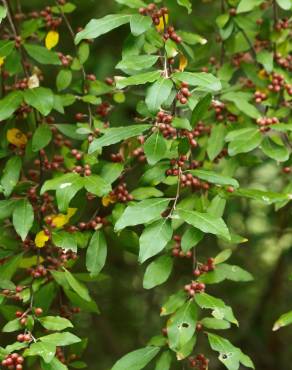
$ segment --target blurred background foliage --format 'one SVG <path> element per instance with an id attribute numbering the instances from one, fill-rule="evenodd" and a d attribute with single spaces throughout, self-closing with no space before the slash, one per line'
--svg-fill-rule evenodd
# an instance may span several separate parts
<path id="1" fill-rule="evenodd" d="M 273 323 L 282 313 L 291 309 L 292 283 L 288 278 L 291 277 L 292 245 L 291 203 L 277 212 L 270 206 L 254 201 L 235 198 L 228 205 L 226 222 L 238 233 L 246 237 L 249 241 L 237 247 L 230 263 L 238 264 L 251 272 L 255 279 L 250 283 L 223 282 L 215 287 L 210 286 L 210 293 L 222 298 L 226 303 L 231 305 L 240 323 L 240 327 L 231 329 L 228 334 L 230 340 L 253 358 L 257 370 L 282 370 L 291 368 L 292 358 L 291 344 L 292 340 L 292 332 L 291 327 L 284 328 L 276 333 L 272 332 Z M 149 291 L 142 289 L 143 268 L 138 264 L 136 255 L 128 251 L 135 246 L 135 241 L 126 235 L 122 244 L 112 240 L 109 250 L 109 257 L 102 277 L 99 282 L 92 283 L 91 289 L 102 314 L 97 316 L 81 313 L 75 317 L 75 326 L 81 337 L 88 337 L 90 345 L 85 359 L 90 370 L 108 370 L 119 357 L 130 351 L 143 346 L 153 335 L 158 334 L 165 324 L 165 319 L 159 316 L 160 307 L 168 296 L 186 283 L 191 261 L 183 259 L 176 261 L 175 272 L 167 284 Z M 208 40 L 207 44 L 194 46 L 195 61 L 192 67 L 203 66 L 210 56 L 218 57 L 220 47 L 216 42 L 216 30 L 215 17 L 220 13 L 220 1 L 193 1 L 193 13 L 188 16 L 185 9 L 176 5 L 176 1 L 170 0 L 164 3 L 170 8 L 171 20 L 177 28 L 198 33 Z M 93 73 L 100 79 L 117 74 L 114 67 L 120 59 L 122 45 L 128 34 L 128 28 L 125 26 L 100 38 L 91 45 L 91 56 L 86 65 L 87 73 Z M 258 164 L 244 167 L 236 175 L 243 186 L 280 191 L 284 186 L 280 170 L 274 161 L 266 159 Z M 84 25 L 92 18 L 98 18 L 121 10 L 122 6 L 111 0 L 73 0 L 78 9 L 69 17 L 74 29 Z M 136 96 L 127 96 L 126 103 L 116 107 L 111 113 L 110 120 L 116 123 L 134 119 Z M 198 245 L 198 254 L 203 257 L 217 254 L 224 246 L 221 242 L 210 236 Z M 21 0 L 24 11 L 29 11 L 53 4 L 53 2 L 44 0 Z M 224 369 L 210 351 L 207 341 L 201 341 L 199 351 L 211 356 L 210 370 Z M 74 54 L 72 41 L 65 31 L 61 33 L 61 42 L 58 48 L 65 54 Z M 4 335 L 0 333 L 2 346 Z M 180 369 L 182 365 L 178 364 L 175 368 Z M 5 333 L 5 341 L 10 339 Z"/>

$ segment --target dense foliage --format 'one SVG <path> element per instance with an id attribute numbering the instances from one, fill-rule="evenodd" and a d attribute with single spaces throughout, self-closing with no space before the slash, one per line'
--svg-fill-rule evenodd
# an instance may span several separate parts
<path id="1" fill-rule="evenodd" d="M 244 340 L 231 341 L 242 321 L 229 304 L 238 295 L 244 302 L 247 283 L 259 284 L 248 270 L 253 267 L 251 245 L 242 247 L 253 230 L 242 227 L 255 206 L 262 222 L 269 211 L 269 238 L 284 251 L 291 245 L 290 219 L 292 190 L 291 133 L 292 58 L 291 49 L 291 0 L 221 0 L 220 4 L 208 2 L 202 10 L 200 4 L 188 0 L 145 2 L 141 0 L 116 0 L 115 13 L 91 20 L 80 29 L 78 4 L 62 0 L 24 4 L 20 1 L 0 0 L 0 64 L 1 74 L 0 127 L 1 189 L 0 212 L 0 313 L 5 321 L 0 350 L 2 369 L 27 369 L 60 370 L 81 368 L 122 370 L 157 369 L 218 369 L 221 362 L 227 369 L 254 368 L 253 356 L 240 347 Z M 122 52 L 112 77 L 102 76 L 97 67 L 104 49 L 95 47 L 93 41 L 116 29 L 126 38 L 123 42 L 117 33 L 112 54 Z M 292 323 L 292 311 L 281 315 L 276 310 L 266 330 L 272 332 Z M 109 343 L 115 354 L 99 361 L 91 340 L 96 336 Z M 212 24 L 212 30 L 204 35 L 190 23 L 197 8 Z M 117 324 L 117 333 L 113 335 L 106 320 L 94 327 L 94 315 L 116 317 L 127 325 Z M 115 336 L 123 338 L 141 347 L 126 354 L 116 349 Z M 267 292 L 274 289 L 283 268 L 281 255 Z M 141 327 L 133 329 L 133 318 L 122 316 L 137 310 Z M 244 254 L 239 264 L 228 261 L 242 249 Z M 265 307 L 265 294 L 254 319 L 255 324 Z M 274 358 L 264 369 L 274 369 Z M 249 221 L 256 229 L 257 222 L 255 217 Z"/>

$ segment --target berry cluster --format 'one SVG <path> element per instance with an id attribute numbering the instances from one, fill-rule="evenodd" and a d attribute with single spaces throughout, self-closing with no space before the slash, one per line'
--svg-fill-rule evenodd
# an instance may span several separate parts
<path id="1" fill-rule="evenodd" d="M 145 150 L 141 147 L 137 147 L 139 148 L 134 149 L 132 153 L 133 157 L 137 158 L 138 161 L 142 163 L 146 161 L 146 157 L 144 151 Z"/>
<path id="2" fill-rule="evenodd" d="M 109 102 L 105 101 L 106 102 L 103 102 L 96 107 L 96 113 L 100 116 L 102 117 L 106 117 L 107 116 L 109 112 L 111 107 Z"/>
<path id="3" fill-rule="evenodd" d="M 31 335 L 27 333 L 28 334 L 19 334 L 17 337 L 17 341 L 20 342 L 28 342 L 28 343 L 32 341 L 32 339 Z"/>
<path id="4" fill-rule="evenodd" d="M 60 308 L 60 316 L 69 319 L 71 319 L 74 314 L 77 314 L 81 312 L 81 309 L 78 307 L 70 307 L 67 305 L 62 305 Z"/>
<path id="5" fill-rule="evenodd" d="M 7 289 L 3 289 L 1 293 L 3 295 L 7 298 L 12 299 L 16 301 L 17 301 L 21 300 L 19 292 L 20 293 L 22 291 L 22 287 L 16 287 L 15 291 Z"/>
<path id="6" fill-rule="evenodd" d="M 99 228 L 108 224 L 108 222 L 105 217 L 96 216 L 94 219 L 88 222 L 80 222 L 78 225 L 79 229 L 82 230 L 87 230 Z"/>
<path id="7" fill-rule="evenodd" d="M 263 92 L 259 91 L 256 91 L 254 94 L 254 99 L 257 104 L 260 104 L 261 103 L 268 98 L 267 94 Z"/>
<path id="8" fill-rule="evenodd" d="M 191 92 L 189 91 L 189 87 L 188 83 L 182 81 L 181 86 L 177 94 L 176 95 L 176 99 L 182 104 L 186 104 L 188 100 L 188 99 L 191 95 Z"/>
<path id="9" fill-rule="evenodd" d="M 178 257 L 182 258 L 186 257 L 187 258 L 192 258 L 192 253 L 191 251 L 187 251 L 186 253 L 182 251 L 181 246 L 181 236 L 179 235 L 175 235 L 174 234 L 173 239 L 175 243 L 172 250 L 172 254 L 174 257 Z"/>
<path id="10" fill-rule="evenodd" d="M 285 85 L 285 81 L 283 76 L 277 73 L 273 73 L 271 77 L 272 77 L 271 83 L 268 85 L 268 89 L 273 92 L 279 92 L 283 89 Z"/>
<path id="11" fill-rule="evenodd" d="M 173 127 L 171 125 L 172 119 L 173 121 L 173 117 L 172 115 L 167 113 L 168 112 L 159 111 L 156 116 L 156 122 L 159 129 L 162 134 L 165 138 L 174 138 L 174 140 L 177 136 L 177 130 Z"/>
<path id="12" fill-rule="evenodd" d="M 60 17 L 54 17 L 52 11 L 51 7 L 47 6 L 45 9 L 40 12 L 40 15 L 44 20 L 47 28 L 51 29 L 55 29 L 59 27 L 60 26 L 62 22 L 62 18 Z"/>
<path id="13" fill-rule="evenodd" d="M 221 122 L 222 121 L 225 119 L 225 112 L 226 114 L 226 118 L 231 122 L 236 122 L 237 120 L 237 116 L 228 112 L 227 113 L 226 106 L 223 102 L 217 101 L 213 101 L 212 103 L 212 107 L 215 111 L 215 116 L 217 121 Z"/>
<path id="14" fill-rule="evenodd" d="M 198 277 L 204 273 L 206 273 L 215 269 L 214 258 L 208 258 L 207 262 L 206 264 L 202 264 L 198 265 L 198 266 L 193 272 L 194 277 Z"/>
<path id="15" fill-rule="evenodd" d="M 7 355 L 3 361 L 1 363 L 3 367 L 7 367 L 10 370 L 22 370 L 23 368 L 24 358 L 20 355 L 16 353 L 12 353 L 12 354 Z"/>
<path id="16" fill-rule="evenodd" d="M 110 193 L 110 197 L 117 200 L 118 202 L 125 203 L 133 200 L 133 196 L 128 192 L 126 183 L 122 183 L 119 185 L 114 189 Z"/>
<path id="17" fill-rule="evenodd" d="M 283 18 L 285 19 L 279 19 L 276 23 L 274 27 L 276 31 L 280 32 L 282 30 L 288 29 L 289 27 L 289 19 L 287 18 Z"/>
<path id="18" fill-rule="evenodd" d="M 191 190 L 207 190 L 210 188 L 210 184 L 206 182 L 201 181 L 201 180 L 194 176 L 190 173 L 186 173 L 188 174 L 182 174 L 181 179 L 181 185 L 184 189 L 184 187 L 189 187 L 193 189 Z"/>
<path id="19" fill-rule="evenodd" d="M 170 39 L 177 43 L 181 43 L 182 42 L 182 38 L 176 33 L 174 27 L 172 26 L 170 26 L 166 28 L 166 32 L 163 34 L 163 38 L 165 42 L 166 41 L 169 39 Z M 173 63 L 171 62 L 170 62 L 171 64 Z"/>
<path id="20" fill-rule="evenodd" d="M 147 7 L 143 8 L 143 7 L 139 9 L 139 13 L 142 15 L 147 16 L 147 15 L 151 17 L 153 22 L 155 25 L 159 25 L 161 17 L 165 17 L 168 13 L 168 8 L 164 7 L 163 6 L 160 10 L 155 3 L 150 3 Z"/>
<path id="21" fill-rule="evenodd" d="M 89 164 L 85 164 L 84 166 L 79 165 L 75 166 L 72 170 L 72 172 L 84 175 L 85 176 L 90 176 L 92 174 L 91 169 Z"/>
<path id="22" fill-rule="evenodd" d="M 69 67 L 71 64 L 73 60 L 72 56 L 68 55 L 65 55 L 60 52 L 58 52 L 58 55 L 59 59 L 64 67 Z"/>
<path id="23" fill-rule="evenodd" d="M 282 56 L 282 54 L 277 52 L 274 56 L 274 58 L 277 64 L 283 68 L 289 70 L 287 71 L 291 71 L 292 69 L 292 55 L 287 55 L 286 57 Z"/>
<path id="24" fill-rule="evenodd" d="M 193 368 L 197 368 L 197 370 L 208 370 L 208 367 L 209 361 L 203 354 L 199 354 L 195 357 L 192 357 L 188 358 L 190 367 Z"/>
<path id="25" fill-rule="evenodd" d="M 189 284 L 186 284 L 184 287 L 184 289 L 188 294 L 191 298 L 192 297 L 197 293 L 199 293 L 204 292 L 206 287 L 204 283 L 202 283 L 193 281 Z"/>
<path id="26" fill-rule="evenodd" d="M 114 154 L 116 153 L 112 153 L 110 156 L 112 162 L 116 163 L 120 163 L 123 162 L 123 157 L 120 153 Z"/>
<path id="27" fill-rule="evenodd" d="M 48 272 L 44 265 L 39 265 L 33 268 L 28 269 L 28 271 L 33 278 L 36 279 L 41 277 L 45 277 L 46 276 Z"/>
<path id="28" fill-rule="evenodd" d="M 170 162 L 170 166 L 172 167 L 167 170 L 166 171 L 166 175 L 169 176 L 178 176 L 180 171 L 180 169 L 194 169 L 198 168 L 202 166 L 202 162 L 196 160 L 192 160 L 189 164 L 188 159 L 188 158 L 186 155 L 182 155 L 177 159 L 172 159 Z"/>
<path id="29" fill-rule="evenodd" d="M 265 132 L 269 130 L 270 129 L 269 126 L 272 125 L 279 123 L 279 121 L 277 117 L 260 117 L 262 118 L 258 118 L 256 122 L 259 127 L 260 125 L 260 130 L 261 132 Z"/>
<path id="30" fill-rule="evenodd" d="M 45 151 L 45 150 L 42 149 L 40 150 L 41 162 L 40 159 L 36 159 L 34 162 L 35 165 L 38 166 L 42 165 L 42 169 L 45 170 L 49 170 L 53 169 L 55 170 L 59 169 L 62 165 L 64 161 L 64 160 L 63 156 L 55 154 L 52 158 L 51 161 L 48 157 Z"/>

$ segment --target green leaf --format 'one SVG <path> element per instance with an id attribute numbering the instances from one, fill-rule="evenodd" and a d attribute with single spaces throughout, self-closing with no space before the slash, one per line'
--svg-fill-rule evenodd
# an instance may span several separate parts
<path id="1" fill-rule="evenodd" d="M 6 57 L 10 55 L 13 50 L 15 46 L 15 42 L 13 41 L 4 40 L 0 40 L 0 57 Z"/>
<path id="2" fill-rule="evenodd" d="M 273 331 L 276 331 L 285 326 L 292 324 L 292 311 L 290 311 L 280 316 L 280 318 L 275 322 L 273 327 Z"/>
<path id="3" fill-rule="evenodd" d="M 171 239 L 173 231 L 171 226 L 170 221 L 162 219 L 148 225 L 144 230 L 141 235 L 139 240 L 140 246 L 139 257 L 139 261 L 142 263 L 148 259 L 156 255 L 163 250 L 166 245 Z"/>
<path id="4" fill-rule="evenodd" d="M 192 128 L 188 119 L 187 118 L 175 117 L 174 117 L 172 121 L 172 126 L 176 128 L 190 130 L 191 132 Z"/>
<path id="5" fill-rule="evenodd" d="M 131 194 L 135 200 L 142 200 L 154 197 L 159 197 L 163 196 L 163 192 L 162 192 L 154 187 L 141 187 L 134 189 L 131 193 Z M 0 220 L 1 218 L 1 200 L 0 202 Z"/>
<path id="6" fill-rule="evenodd" d="M 6 162 L 6 163 L 1 180 L 1 184 L 4 190 L 4 196 L 8 198 L 11 194 L 15 186 L 18 182 L 20 175 L 22 164 L 21 158 L 19 156 L 15 156 L 11 158 Z"/>
<path id="7" fill-rule="evenodd" d="M 58 230 L 60 231 L 53 231 L 52 236 L 53 243 L 58 247 L 66 251 L 67 250 L 71 250 L 76 253 L 77 251 L 77 243 L 75 237 L 69 232 L 62 230 Z"/>
<path id="8" fill-rule="evenodd" d="M 147 139 L 144 145 L 144 150 L 147 160 L 150 165 L 154 165 L 162 159 L 163 159 L 166 154 L 167 150 L 167 145 L 166 141 L 161 134 L 159 130 L 157 130 Z"/>
<path id="9" fill-rule="evenodd" d="M 220 124 L 213 127 L 212 128 L 210 137 L 208 138 L 207 151 L 209 158 L 212 161 L 218 156 L 224 147 L 226 130 L 225 126 L 222 124 Z"/>
<path id="10" fill-rule="evenodd" d="M 230 324 L 228 321 L 214 318 L 210 317 L 207 317 L 201 320 L 201 322 L 204 328 L 210 329 L 219 330 L 229 329 L 231 325 Z"/>
<path id="11" fill-rule="evenodd" d="M 253 104 L 249 103 L 248 100 L 250 98 L 250 94 L 247 94 L 243 92 L 236 92 L 232 91 L 234 92 L 229 92 L 222 95 L 222 100 L 226 100 L 231 102 L 236 106 L 238 110 L 242 112 L 248 116 L 252 118 L 257 119 L 261 117 L 260 113 Z"/>
<path id="12" fill-rule="evenodd" d="M 35 153 L 36 152 L 42 149 L 48 145 L 52 139 L 52 132 L 49 125 L 45 124 L 40 124 L 37 128 L 34 133 L 32 139 L 32 149 Z"/>
<path id="13" fill-rule="evenodd" d="M 188 10 L 188 14 L 190 14 L 192 11 L 192 4 L 190 0 L 177 0 L 177 3 L 182 6 L 186 8 Z"/>
<path id="14" fill-rule="evenodd" d="M 165 353 L 164 351 L 158 360 L 157 359 L 155 370 L 169 370 L 171 365 L 172 359 L 171 352 L 169 351 L 165 351 Z"/>
<path id="15" fill-rule="evenodd" d="M 167 256 L 160 256 L 151 263 L 150 263 L 145 272 L 144 278 L 143 281 L 143 288 L 146 289 L 151 289 L 156 286 L 162 284 L 167 280 L 171 273 L 173 265 L 173 260 L 171 257 Z"/>
<path id="16" fill-rule="evenodd" d="M 140 70 L 147 69 L 151 67 L 157 62 L 158 58 L 158 56 L 152 55 L 138 55 L 134 57 L 129 55 L 129 56 L 124 57 L 116 66 L 117 69 L 126 70 Z"/>
<path id="17" fill-rule="evenodd" d="M 201 170 L 191 170 L 187 172 L 189 172 L 196 176 L 197 177 L 210 183 L 212 183 L 222 185 L 231 185 L 235 188 L 239 188 L 239 184 L 238 181 L 234 179 L 220 174 L 213 171 Z"/>
<path id="18" fill-rule="evenodd" d="M 116 362 L 114 366 L 113 366 L 111 370 L 140 370 L 144 368 L 158 353 L 160 351 L 160 347 L 148 346 L 147 347 L 139 349 L 129 353 Z"/>
<path id="19" fill-rule="evenodd" d="M 11 217 L 12 214 L 16 203 L 15 199 L 9 199 L 5 200 L 1 200 L 0 203 L 0 220 L 4 220 L 7 218 Z"/>
<path id="20" fill-rule="evenodd" d="M 237 9 L 237 13 L 241 13 L 248 12 L 252 10 L 256 7 L 260 5 L 264 0 L 241 0 L 239 4 L 238 5 Z"/>
<path id="21" fill-rule="evenodd" d="M 11 117 L 13 114 L 19 107 L 22 102 L 23 98 L 22 93 L 19 91 L 13 91 L 0 100 L 0 121 L 3 121 Z"/>
<path id="22" fill-rule="evenodd" d="M 16 231 L 23 241 L 25 240 L 33 224 L 34 218 L 34 213 L 33 208 L 30 202 L 26 199 L 21 199 L 17 201 L 17 202 L 13 212 L 13 224 Z"/>
<path id="23" fill-rule="evenodd" d="M 117 28 L 125 24 L 130 22 L 131 15 L 123 14 L 114 14 L 112 15 L 108 15 L 102 18 L 98 19 L 92 19 L 85 27 L 82 31 L 78 32 L 75 38 L 75 43 L 77 44 L 84 39 L 91 39 L 96 38 L 111 31 L 112 30 Z"/>
<path id="24" fill-rule="evenodd" d="M 122 79 L 117 80 L 116 85 L 118 89 L 122 89 L 128 86 L 145 84 L 148 83 L 156 81 L 160 77 L 161 73 L 160 71 L 150 71 L 152 72 L 147 72 L 139 74 L 125 78 L 120 78 Z"/>
<path id="25" fill-rule="evenodd" d="M 65 270 L 64 274 L 67 281 L 71 288 L 84 300 L 89 302 L 91 299 L 89 295 L 87 287 L 79 282 L 68 270 Z"/>
<path id="26" fill-rule="evenodd" d="M 41 87 L 37 87 L 39 88 L 30 89 L 26 89 L 24 93 L 24 99 L 28 105 L 32 106 L 45 116 L 46 116 L 52 111 L 54 104 L 54 96 L 51 90 L 47 88 Z"/>
<path id="27" fill-rule="evenodd" d="M 61 65 L 61 62 L 59 58 L 57 53 L 50 50 L 42 46 L 30 44 L 24 44 L 23 46 L 30 57 L 31 57 L 41 64 Z"/>
<path id="28" fill-rule="evenodd" d="M 55 124 L 54 126 L 63 134 L 66 136 L 71 138 L 75 140 L 83 140 L 87 138 L 88 134 L 81 134 L 76 132 L 78 128 L 77 125 L 73 124 Z"/>
<path id="29" fill-rule="evenodd" d="M 90 53 L 90 48 L 88 43 L 86 42 L 84 42 L 80 44 L 78 48 L 78 61 L 82 64 L 83 64 L 88 60 Z"/>
<path id="30" fill-rule="evenodd" d="M 44 328 L 49 330 L 56 331 L 61 331 L 65 329 L 70 327 L 71 328 L 73 327 L 72 323 L 67 319 L 59 316 L 46 316 L 38 319 L 38 320 L 42 325 Z"/>
<path id="31" fill-rule="evenodd" d="M 203 119 L 204 115 L 207 111 L 210 105 L 212 100 L 212 96 L 211 94 L 207 94 L 198 102 L 194 109 L 192 113 L 191 120 L 191 126 L 194 127 L 197 123 L 198 121 Z"/>
<path id="32" fill-rule="evenodd" d="M 240 153 L 245 153 L 249 152 L 253 150 L 259 146 L 262 140 L 262 136 L 258 129 L 252 127 L 250 128 L 245 128 L 237 130 L 230 132 L 225 138 L 226 141 L 230 141 L 228 148 L 228 152 L 230 156 L 233 156 Z"/>
<path id="33" fill-rule="evenodd" d="M 152 21 L 151 17 L 147 16 L 139 15 L 141 14 L 135 14 L 137 15 L 133 15 L 130 20 L 130 27 L 131 31 L 134 36 L 138 36 L 142 34 L 148 30 L 150 28 L 151 28 L 153 22 Z"/>
<path id="34" fill-rule="evenodd" d="M 150 125 L 133 125 L 131 126 L 125 126 L 110 128 L 105 131 L 104 135 L 96 139 L 90 144 L 89 149 L 89 154 L 101 149 L 103 147 L 112 145 L 117 143 L 128 138 L 137 136 L 141 134 L 146 130 L 150 128 Z"/>
<path id="35" fill-rule="evenodd" d="M 183 235 L 181 241 L 181 247 L 183 252 L 187 252 L 188 251 L 194 247 L 203 239 L 204 235 L 202 231 L 192 227 L 190 228 L 188 228 Z"/>
<path id="36" fill-rule="evenodd" d="M 24 354 L 22 355 L 25 357 L 34 356 L 38 356 L 42 357 L 45 362 L 46 363 L 50 363 L 54 357 L 56 351 L 56 347 L 53 343 L 49 343 L 37 342 L 32 344 L 31 344 L 29 348 L 25 350 Z"/>
<path id="37" fill-rule="evenodd" d="M 187 299 L 186 293 L 183 291 L 181 290 L 176 293 L 168 297 L 167 301 L 164 303 L 161 309 L 160 314 L 162 316 L 170 315 L 171 314 L 178 310 L 186 301 Z"/>
<path id="38" fill-rule="evenodd" d="M 216 256 L 214 259 L 214 263 L 216 264 L 220 264 L 220 263 L 224 262 L 229 259 L 232 254 L 232 250 L 230 249 L 226 249 L 224 250 L 217 255 Z"/>
<path id="39" fill-rule="evenodd" d="M 280 145 L 276 144 L 273 140 L 268 137 L 265 137 L 262 142 L 261 144 L 261 148 L 264 153 L 265 154 L 269 157 L 277 161 L 281 162 L 285 161 L 289 159 L 289 152 L 285 145 Z"/>
<path id="40" fill-rule="evenodd" d="M 239 266 L 222 263 L 222 264 L 217 265 L 215 269 L 212 271 L 199 277 L 198 281 L 203 282 L 209 284 L 213 284 L 218 283 L 226 279 L 229 280 L 238 282 L 240 281 L 244 282 L 248 282 L 253 280 L 253 276 L 251 274 L 240 267 Z"/>
<path id="41" fill-rule="evenodd" d="M 182 348 L 189 342 L 195 333 L 196 324 L 197 320 L 197 307 L 193 299 L 189 299 L 182 307 L 181 306 L 175 314 L 171 316 L 167 323 L 167 330 L 169 342 L 169 347 L 174 350 L 177 351 Z"/>
<path id="42" fill-rule="evenodd" d="M 43 370 L 68 370 L 68 367 L 62 363 L 56 358 L 52 358 L 54 359 L 49 363 L 45 363 L 42 359 L 41 362 L 41 366 Z"/>
<path id="43" fill-rule="evenodd" d="M 225 366 L 229 370 L 238 370 L 241 362 L 245 366 L 249 367 L 254 369 L 254 366 L 251 360 L 238 348 L 234 346 L 226 339 L 214 334 L 207 333 L 210 345 L 213 350 L 219 352 L 219 359 Z"/>
<path id="44" fill-rule="evenodd" d="M 179 208 L 177 210 L 179 217 L 189 224 L 202 231 L 205 233 L 209 233 L 221 236 L 229 240 L 230 240 L 230 235 L 227 227 L 222 218 L 216 217 L 210 214 L 206 213 L 201 213 L 196 211 L 192 211 Z"/>
<path id="45" fill-rule="evenodd" d="M 256 54 L 257 60 L 258 62 L 262 64 L 267 72 L 270 73 L 273 71 L 273 53 L 264 50 Z"/>
<path id="46" fill-rule="evenodd" d="M 255 189 L 249 189 L 239 188 L 234 194 L 237 196 L 245 197 L 263 202 L 267 204 L 271 204 L 284 201 L 291 200 L 292 198 L 292 194 L 283 194 L 279 193 L 271 192 Z"/>
<path id="47" fill-rule="evenodd" d="M 199 307 L 206 309 L 212 309 L 212 310 L 220 308 L 224 308 L 225 306 L 224 302 L 220 299 L 216 298 L 203 292 L 195 295 L 195 300 Z"/>
<path id="48" fill-rule="evenodd" d="M 174 78 L 182 82 L 186 82 L 190 84 L 192 86 L 196 86 L 204 88 L 207 90 L 214 91 L 220 91 L 222 87 L 221 84 L 220 80 L 216 78 L 216 77 L 209 73 L 201 72 L 177 72 L 173 74 Z"/>
<path id="49" fill-rule="evenodd" d="M 119 177 L 124 168 L 123 164 L 121 163 L 113 163 L 107 162 L 109 163 L 104 164 L 101 170 L 100 175 L 106 182 L 111 184 L 112 183 Z"/>
<path id="50" fill-rule="evenodd" d="M 88 246 L 86 254 L 86 266 L 88 271 L 90 272 L 91 276 L 97 276 L 104 266 L 106 260 L 107 252 L 107 246 L 104 234 L 101 230 L 97 230 L 93 235 Z"/>
<path id="51" fill-rule="evenodd" d="M 276 1 L 279 6 L 280 7 L 285 10 L 290 10 L 292 6 L 291 1 L 292 0 L 276 0 Z"/>
<path id="52" fill-rule="evenodd" d="M 131 8 L 137 9 L 141 7 L 145 7 L 146 5 L 144 1 L 140 0 L 115 0 L 116 2 L 120 4 L 125 5 Z"/>
<path id="53" fill-rule="evenodd" d="M 0 6 L 0 25 L 2 21 L 6 16 L 7 14 L 7 10 L 4 6 Z"/>
<path id="54" fill-rule="evenodd" d="M 118 231 L 123 229 L 128 226 L 133 226 L 150 222 L 155 220 L 161 217 L 161 213 L 165 210 L 169 203 L 171 199 L 159 198 L 154 199 L 147 199 L 142 201 L 138 203 L 134 203 L 128 206 L 120 217 L 115 225 L 115 230 Z"/>
<path id="55" fill-rule="evenodd" d="M 92 175 L 84 177 L 84 186 L 88 192 L 89 192 L 98 196 L 99 197 L 101 197 L 107 194 L 111 191 L 111 187 L 110 184 L 105 181 L 101 176 L 92 174 L 94 175 Z"/>
<path id="56" fill-rule="evenodd" d="M 169 98 L 173 85 L 172 81 L 170 79 L 161 77 L 152 85 L 148 88 L 146 97 L 145 101 L 148 108 L 150 112 L 154 112 L 154 113 L 158 111 L 163 103 Z"/>
<path id="57" fill-rule="evenodd" d="M 72 79 L 72 73 L 71 71 L 67 69 L 64 69 L 60 71 L 57 76 L 56 81 L 57 90 L 60 91 L 64 90 L 70 86 Z"/>
<path id="58" fill-rule="evenodd" d="M 54 345 L 57 346 L 66 346 L 71 345 L 75 343 L 77 343 L 81 341 L 82 340 L 75 335 L 69 332 L 63 332 L 61 333 L 57 333 L 51 334 L 38 338 L 41 342 L 45 343 L 49 343 Z"/>
<path id="59" fill-rule="evenodd" d="M 12 320 L 6 323 L 6 325 L 2 328 L 2 332 L 6 332 L 7 333 L 16 331 L 20 330 L 22 326 L 21 327 L 20 320 L 18 318 L 13 320 Z"/>

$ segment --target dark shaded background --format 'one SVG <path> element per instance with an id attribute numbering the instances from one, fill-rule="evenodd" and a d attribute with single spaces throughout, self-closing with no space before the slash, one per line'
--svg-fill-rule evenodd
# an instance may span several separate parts
<path id="1" fill-rule="evenodd" d="M 208 288 L 208 292 L 222 298 L 233 307 L 240 324 L 239 328 L 234 327 L 230 330 L 223 333 L 252 357 L 258 370 L 287 370 L 292 368 L 292 330 L 290 326 L 275 333 L 271 332 L 273 324 L 280 314 L 292 308 L 292 282 L 288 281 L 292 259 L 291 244 L 292 240 L 291 217 L 291 206 L 287 206 L 275 213 L 272 207 L 253 201 L 240 200 L 236 198 L 228 204 L 226 221 L 235 231 L 249 239 L 247 243 L 238 246 L 230 262 L 238 264 L 251 272 L 256 279 L 250 283 L 236 283 L 224 282 L 217 286 Z M 159 316 L 160 307 L 168 295 L 174 292 L 186 282 L 189 269 L 188 261 L 176 261 L 175 272 L 167 284 L 150 291 L 143 290 L 142 285 L 144 266 L 139 266 L 136 256 L 126 251 L 113 241 L 109 248 L 109 257 L 104 272 L 106 276 L 101 282 L 92 284 L 91 289 L 102 313 L 98 316 L 81 314 L 74 321 L 80 336 L 88 336 L 90 344 L 86 356 L 89 370 L 107 370 L 121 356 L 129 351 L 145 345 L 151 336 L 159 333 L 166 321 Z M 202 65 L 212 55 L 216 56 L 219 48 L 215 41 L 216 35 L 215 17 L 219 14 L 219 1 L 193 1 L 194 12 L 189 17 L 184 8 L 175 6 L 176 1 L 172 0 L 165 3 L 175 10 L 171 16 L 172 22 L 179 28 L 199 33 L 208 39 L 208 44 L 194 48 L 196 58 L 194 64 Z M 99 38 L 91 47 L 91 56 L 86 65 L 87 72 L 96 74 L 99 79 L 116 74 L 114 67 L 120 59 L 122 44 L 130 30 L 126 26 Z M 252 185 L 277 191 L 283 189 L 280 170 L 273 161 L 266 160 L 260 164 L 253 167 L 240 170 L 236 175 L 243 186 Z M 74 0 L 79 9 L 69 17 L 75 29 L 86 24 L 91 18 L 98 18 L 119 10 L 120 6 L 113 1 L 107 0 Z M 136 98 L 129 96 L 125 105 L 114 110 L 110 119 L 116 122 L 132 118 Z M 203 256 L 216 255 L 222 247 L 215 238 L 208 237 L 198 247 L 198 254 Z M 210 369 L 215 370 L 222 368 L 210 350 L 206 341 L 203 337 L 199 342 L 200 350 L 211 357 Z M 51 2 L 43 0 L 22 0 L 24 10 L 40 9 Z M 71 41 L 64 31 L 61 35 L 60 51 L 73 54 Z M 172 368 L 182 369 L 182 365 L 178 364 Z"/>

